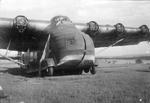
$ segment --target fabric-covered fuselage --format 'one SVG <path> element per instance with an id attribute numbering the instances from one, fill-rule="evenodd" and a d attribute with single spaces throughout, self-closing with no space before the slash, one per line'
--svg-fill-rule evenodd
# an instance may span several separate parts
<path id="1" fill-rule="evenodd" d="M 63 68 L 65 69 L 73 67 L 73 68 L 78 67 L 90 66 L 94 64 L 95 57 L 94 56 L 94 45 L 92 39 L 86 34 L 85 34 L 77 29 L 72 23 L 62 23 L 54 25 L 53 25 L 50 31 L 51 37 L 50 43 L 50 47 L 52 51 L 51 52 L 53 55 L 54 59 L 56 63 L 56 67 L 59 68 Z"/>

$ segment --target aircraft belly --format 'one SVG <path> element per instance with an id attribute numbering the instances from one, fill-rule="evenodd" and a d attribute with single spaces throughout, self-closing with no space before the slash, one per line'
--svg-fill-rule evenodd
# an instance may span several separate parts
<path id="1" fill-rule="evenodd" d="M 81 53 L 81 55 L 79 54 L 75 54 L 73 55 L 66 55 L 65 57 L 60 60 L 60 61 L 57 65 L 57 67 L 61 67 L 65 68 L 76 67 L 80 62 L 83 56 Z"/>
<path id="2" fill-rule="evenodd" d="M 81 52 L 81 49 L 79 54 L 79 51 L 74 51 L 74 52 L 67 55 L 60 59 L 60 61 L 57 65 L 58 69 L 59 67 L 66 68 L 72 68 L 70 67 L 76 68 L 81 67 L 81 68 L 86 66 L 90 66 L 94 64 L 95 60 L 95 57 L 92 51 L 86 51 L 88 53 L 84 55 L 83 52 L 85 52 L 85 50 L 82 50 Z"/>

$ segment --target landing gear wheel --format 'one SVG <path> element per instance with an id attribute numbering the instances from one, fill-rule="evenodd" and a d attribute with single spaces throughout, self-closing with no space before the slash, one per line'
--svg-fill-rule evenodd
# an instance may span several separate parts
<path id="1" fill-rule="evenodd" d="M 89 71 L 89 68 L 85 68 L 84 71 L 86 73 L 90 72 Z"/>
<path id="2" fill-rule="evenodd" d="M 91 66 L 90 70 L 91 74 L 96 74 L 95 66 Z"/>
<path id="3" fill-rule="evenodd" d="M 49 76 L 53 76 L 54 74 L 54 67 L 48 67 L 48 73 L 47 71 L 48 75 Z"/>
<path id="4" fill-rule="evenodd" d="M 48 66 L 47 61 L 43 60 L 41 63 L 41 69 L 39 73 L 39 76 L 42 77 L 46 76 L 47 73 L 46 68 L 48 68 Z"/>

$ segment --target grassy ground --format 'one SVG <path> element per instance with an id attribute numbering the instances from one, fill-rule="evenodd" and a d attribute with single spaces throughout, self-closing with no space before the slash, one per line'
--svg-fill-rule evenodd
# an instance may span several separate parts
<path id="1" fill-rule="evenodd" d="M 78 75 L 61 76 L 49 77 L 39 78 L 35 77 L 31 78 L 20 75 L 19 73 L 21 73 L 19 69 L 15 69 L 16 65 L 13 66 L 12 64 L 6 65 L 5 62 L 0 62 L 0 63 L 4 64 L 0 67 L 0 84 L 3 88 L 6 95 L 9 97 L 5 99 L 1 99 L 1 103 L 19 103 L 22 101 L 25 103 L 150 103 L 150 70 L 148 65 L 138 64 L 123 65 L 109 64 L 101 64 L 97 69 L 97 74 L 95 75 L 88 74 Z"/>

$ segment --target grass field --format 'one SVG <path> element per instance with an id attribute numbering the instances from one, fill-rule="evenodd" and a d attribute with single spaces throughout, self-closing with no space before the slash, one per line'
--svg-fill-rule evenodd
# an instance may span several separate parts
<path id="1" fill-rule="evenodd" d="M 30 77 L 23 76 L 18 73 L 21 73 L 19 69 L 16 69 L 17 66 L 10 63 L 0 62 L 0 63 L 4 64 L 0 66 L 0 84 L 3 88 L 5 94 L 9 96 L 5 99 L 1 99 L 1 103 L 20 103 L 22 100 L 25 103 L 150 103 L 150 72 L 149 65 L 139 64 L 119 64 L 121 65 L 113 64 L 100 64 L 97 68 L 97 74 L 95 75 L 87 74 L 83 73 L 83 75 L 72 75 L 62 76 L 48 77 L 40 78 L 34 77 L 30 78 Z"/>

